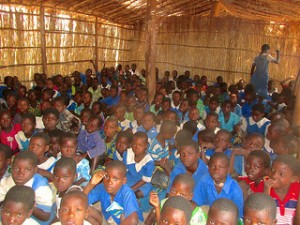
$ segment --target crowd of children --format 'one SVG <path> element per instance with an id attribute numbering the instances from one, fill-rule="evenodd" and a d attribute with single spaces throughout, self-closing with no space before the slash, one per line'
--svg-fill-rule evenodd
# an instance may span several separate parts
<path id="1" fill-rule="evenodd" d="M 291 125 L 295 99 L 292 80 L 287 86 L 283 82 L 281 93 L 274 89 L 274 81 L 269 81 L 268 96 L 258 96 L 251 84 L 245 86 L 242 79 L 236 84 L 227 84 L 220 75 L 215 82 L 208 83 L 206 76 L 191 76 L 189 70 L 180 76 L 175 69 L 171 74 L 168 70 L 160 80 L 157 70 L 156 94 L 153 101 L 149 103 L 145 69 L 138 73 L 136 64 L 132 64 L 131 69 L 127 64 L 124 70 L 120 64 L 117 68 L 104 68 L 94 76 L 89 68 L 85 74 L 76 71 L 70 76 L 56 75 L 48 78 L 45 74 L 34 74 L 35 85 L 29 90 L 14 77 L 5 77 L 5 86 L 1 87 L 0 136 L 0 199 L 2 203 L 1 224 L 56 224 L 96 225 L 101 224 L 160 224 L 219 224 L 234 225 L 239 224 L 300 225 L 300 207 L 298 203 L 300 188 L 299 180 L 300 176 L 299 128 Z"/>

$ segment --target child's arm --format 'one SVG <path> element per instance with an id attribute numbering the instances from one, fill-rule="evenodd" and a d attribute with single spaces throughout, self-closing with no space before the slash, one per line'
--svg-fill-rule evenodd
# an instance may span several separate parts
<path id="1" fill-rule="evenodd" d="M 131 190 L 132 188 L 134 192 L 135 191 L 139 188 L 143 186 L 143 185 L 147 183 L 148 182 L 146 182 L 142 180 L 139 181 L 132 186 L 131 185 Z"/>
<path id="2" fill-rule="evenodd" d="M 99 183 L 100 183 L 105 175 L 105 171 L 99 170 L 101 171 L 99 171 L 94 174 L 89 182 L 86 187 L 83 188 L 83 191 L 87 196 L 89 192 Z"/>
<path id="3" fill-rule="evenodd" d="M 122 221 L 121 221 L 120 225 L 136 225 L 140 222 L 139 221 L 138 217 L 137 212 L 134 212 L 132 213 Z"/>
<path id="4" fill-rule="evenodd" d="M 42 176 L 46 178 L 50 181 L 53 182 L 54 180 L 54 175 L 50 172 L 46 170 L 38 168 L 38 173 Z"/>
<path id="5" fill-rule="evenodd" d="M 150 196 L 149 203 L 153 206 L 155 211 L 156 221 L 158 222 L 160 218 L 160 204 L 159 200 L 158 195 L 157 193 L 152 191 L 151 193 L 150 191 Z"/>
<path id="6" fill-rule="evenodd" d="M 45 221 L 49 220 L 50 216 L 50 213 L 46 212 L 39 208 L 35 207 L 34 207 L 32 215 L 36 217 L 36 218 L 40 220 Z"/>

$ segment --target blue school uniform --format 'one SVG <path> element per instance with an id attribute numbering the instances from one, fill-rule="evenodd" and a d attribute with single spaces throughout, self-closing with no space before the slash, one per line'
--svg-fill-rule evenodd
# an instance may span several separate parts
<path id="1" fill-rule="evenodd" d="M 219 115 L 219 120 L 221 129 L 225 129 L 229 131 L 230 132 L 232 132 L 234 128 L 234 126 L 238 125 L 240 123 L 241 119 L 238 115 L 232 112 L 230 112 L 230 116 L 228 121 L 225 121 L 225 118 L 223 112 L 220 112 Z"/>
<path id="2" fill-rule="evenodd" d="M 101 205 L 102 214 L 107 221 L 113 219 L 117 224 L 121 224 L 120 217 L 123 214 L 126 219 L 130 215 L 135 212 L 137 213 L 140 221 L 143 221 L 142 213 L 140 209 L 135 195 L 132 189 L 127 185 L 123 185 L 117 193 L 112 201 L 109 193 L 105 189 L 103 183 L 98 185 L 88 194 L 88 198 L 89 204 L 93 204 L 100 201 Z"/>
<path id="3" fill-rule="evenodd" d="M 219 199 L 220 198 L 226 198 L 231 200 L 235 203 L 239 210 L 239 218 L 243 217 L 243 207 L 244 203 L 243 198 L 243 193 L 240 187 L 236 181 L 232 179 L 230 175 L 227 175 L 226 180 L 222 189 L 220 193 L 217 192 L 212 178 L 208 173 L 208 175 L 202 178 L 201 180 L 196 186 L 194 193 L 193 202 L 194 200 L 196 204 L 200 206 L 204 205 L 208 205 L 211 206 L 215 200 Z"/>
<path id="4" fill-rule="evenodd" d="M 163 147 L 159 141 L 155 138 L 154 139 L 151 143 L 148 149 L 148 152 L 154 161 L 158 161 L 164 158 L 169 157 L 168 147 L 168 143 L 169 142 L 165 141 L 165 145 L 164 149 Z"/>
<path id="5" fill-rule="evenodd" d="M 151 130 L 146 131 L 144 127 L 142 126 L 141 126 L 137 128 L 137 131 L 140 131 L 146 133 L 148 137 L 148 141 L 149 143 L 156 137 L 158 133 L 157 134 L 157 130 L 155 126 L 150 129 Z"/>
<path id="6" fill-rule="evenodd" d="M 200 159 L 198 159 L 198 166 L 196 170 L 192 175 L 193 178 L 196 183 L 200 181 L 202 178 L 208 174 L 208 169 L 206 164 Z M 186 174 L 187 172 L 185 167 L 182 162 L 179 162 L 173 169 L 170 175 L 170 180 L 167 192 L 169 192 L 173 182 L 176 176 L 180 174 Z"/>
<path id="7" fill-rule="evenodd" d="M 120 155 L 117 150 L 113 153 L 113 160 L 123 161 L 124 153 L 123 156 Z"/>
<path id="8" fill-rule="evenodd" d="M 206 150 L 205 154 L 208 159 L 215 153 L 215 149 L 210 149 Z M 226 149 L 226 150 L 222 152 L 230 159 L 232 152 L 232 150 L 228 149 Z"/>
<path id="9" fill-rule="evenodd" d="M 177 112 L 177 118 L 179 119 L 179 123 L 183 123 L 187 121 L 189 121 L 189 115 L 188 110 L 184 115 L 179 109 Z"/>
<path id="10" fill-rule="evenodd" d="M 255 133 L 259 133 L 264 136 L 265 136 L 267 127 L 269 126 L 271 122 L 266 118 L 264 116 L 260 121 L 256 122 L 254 121 L 252 117 L 247 117 L 246 120 L 247 126 L 246 131 L 248 134 Z"/>
<path id="11" fill-rule="evenodd" d="M 87 153 L 88 155 L 91 159 L 95 157 L 100 156 L 105 153 L 105 145 L 104 141 L 101 136 L 98 130 L 92 133 L 89 133 L 85 130 L 81 130 L 79 134 L 77 139 L 78 141 L 78 148 L 80 152 Z"/>

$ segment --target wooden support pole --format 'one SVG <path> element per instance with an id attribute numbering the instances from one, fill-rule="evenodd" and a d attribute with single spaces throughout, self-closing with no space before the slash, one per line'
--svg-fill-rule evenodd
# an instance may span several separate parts
<path id="1" fill-rule="evenodd" d="M 295 92 L 296 100 L 294 109 L 293 120 L 293 125 L 296 126 L 300 126 L 300 67 L 298 73 L 296 80 L 296 83 L 294 88 Z"/>
<path id="2" fill-rule="evenodd" d="M 147 25 L 146 32 L 146 40 L 145 63 L 147 78 L 146 84 L 149 91 L 149 101 L 151 102 L 154 98 L 155 93 L 156 89 L 156 42 L 157 32 L 156 11 L 156 0 L 147 0 L 147 14 L 146 27 Z"/>
<path id="3" fill-rule="evenodd" d="M 47 74 L 47 62 L 46 49 L 46 45 L 45 28 L 45 20 L 44 11 L 44 7 L 41 3 L 40 8 L 40 23 L 41 41 L 41 47 L 42 63 L 42 67 L 43 73 Z"/>
<path id="4" fill-rule="evenodd" d="M 98 23 L 98 17 L 96 17 L 95 30 L 95 53 L 94 51 L 95 57 L 95 68 L 97 73 L 99 67 L 98 66 L 98 60 L 99 62 L 98 53 L 98 31 L 97 27 Z"/>

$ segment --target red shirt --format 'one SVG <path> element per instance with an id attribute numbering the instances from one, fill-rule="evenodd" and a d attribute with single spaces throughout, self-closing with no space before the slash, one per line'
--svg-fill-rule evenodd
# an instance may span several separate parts
<path id="1" fill-rule="evenodd" d="M 254 192 L 264 192 L 264 182 L 263 178 L 257 185 L 255 182 L 256 181 L 252 181 L 247 177 L 249 176 L 239 176 L 238 179 L 238 181 L 244 181 L 249 185 L 250 189 Z"/>

